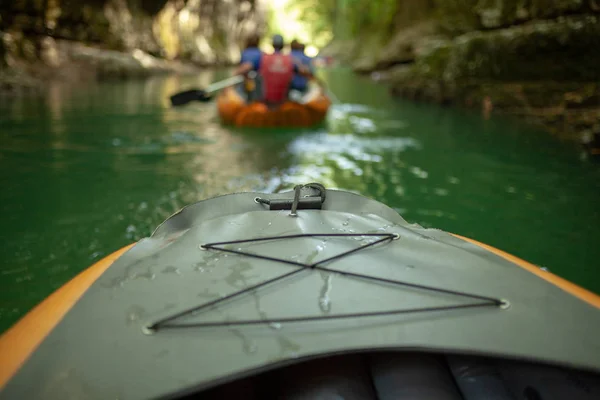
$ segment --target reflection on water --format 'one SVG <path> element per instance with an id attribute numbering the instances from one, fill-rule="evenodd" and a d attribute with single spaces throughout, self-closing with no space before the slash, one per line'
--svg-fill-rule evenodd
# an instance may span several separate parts
<path id="1" fill-rule="evenodd" d="M 214 104 L 198 103 L 179 108 L 169 108 L 168 95 L 187 88 L 204 86 L 227 75 L 225 71 L 204 73 L 196 77 L 163 77 L 146 80 L 83 86 L 53 85 L 45 97 L 29 99 L 0 99 L 0 175 L 4 189 L 0 193 L 3 214 L 0 277 L 0 330 L 80 270 L 119 247 L 150 234 L 160 222 L 185 205 L 210 196 L 244 190 L 276 191 L 309 181 L 320 181 L 328 187 L 355 191 L 380 200 L 398 210 L 409 221 L 474 237 L 523 257 L 594 290 L 600 292 L 596 260 L 600 259 L 599 227 L 600 174 L 597 167 L 581 162 L 576 148 L 519 124 L 453 110 L 390 100 L 385 89 L 344 70 L 324 71 L 330 87 L 344 103 L 333 105 L 327 123 L 315 129 L 264 131 L 237 129 L 220 126 Z"/>

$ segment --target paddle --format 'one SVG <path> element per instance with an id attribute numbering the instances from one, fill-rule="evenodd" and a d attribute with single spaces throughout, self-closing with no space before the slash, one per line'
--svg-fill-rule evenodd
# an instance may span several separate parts
<path id="1" fill-rule="evenodd" d="M 340 101 L 337 97 L 328 87 L 323 80 L 319 78 L 315 75 L 313 75 L 313 79 L 321 86 L 321 88 L 330 99 L 331 100 L 333 104 L 338 104 L 341 102 Z"/>
<path id="2" fill-rule="evenodd" d="M 205 89 L 193 89 L 178 93 L 170 97 L 171 103 L 174 106 L 184 105 L 193 101 L 207 102 L 211 100 L 212 98 L 211 94 L 224 88 L 235 85 L 244 81 L 244 76 L 235 76 L 224 80 L 213 83 Z"/>
<path id="3" fill-rule="evenodd" d="M 334 93 L 326 86 L 323 87 L 323 88 L 328 97 L 331 99 L 333 104 L 338 104 L 342 103 L 340 101 Z"/>

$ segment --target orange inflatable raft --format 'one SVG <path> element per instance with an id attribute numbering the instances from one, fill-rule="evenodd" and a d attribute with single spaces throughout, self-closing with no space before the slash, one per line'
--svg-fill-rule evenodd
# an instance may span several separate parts
<path id="1" fill-rule="evenodd" d="M 231 86 L 221 91 L 217 98 L 217 106 L 220 117 L 225 124 L 241 127 L 308 127 L 316 125 L 323 121 L 331 104 L 330 100 L 324 93 L 321 87 L 315 86 L 299 101 L 288 101 L 275 108 L 269 108 L 266 104 L 259 102 L 247 103 L 240 92 Z"/>

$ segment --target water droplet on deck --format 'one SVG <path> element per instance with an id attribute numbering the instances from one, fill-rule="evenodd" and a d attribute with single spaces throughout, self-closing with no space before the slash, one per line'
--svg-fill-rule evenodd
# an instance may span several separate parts
<path id="1" fill-rule="evenodd" d="M 215 293 L 209 292 L 211 291 L 207 288 L 205 288 L 203 292 L 200 293 L 196 296 L 209 299 L 214 299 L 218 297 L 223 297 L 222 295 Z"/>
<path id="2" fill-rule="evenodd" d="M 286 353 L 291 355 L 293 354 L 297 354 L 297 353 L 301 348 L 298 344 L 292 341 L 281 334 L 277 336 L 277 340 L 280 347 L 280 349 L 281 355 L 285 355 Z"/>
<path id="3" fill-rule="evenodd" d="M 219 257 L 214 257 L 210 259 L 205 263 L 206 266 L 210 266 L 214 265 L 218 263 L 220 259 Z"/>
<path id="4" fill-rule="evenodd" d="M 256 277 L 256 275 L 249 275 L 248 272 L 252 270 L 252 265 L 248 262 L 243 262 L 230 267 L 230 273 L 225 279 L 226 282 L 232 286 L 237 287 L 245 287 L 249 286 L 248 280 Z"/>
<path id="5" fill-rule="evenodd" d="M 126 316 L 126 320 L 127 324 L 131 324 L 131 323 L 139 320 L 145 316 L 145 309 L 140 306 L 136 305 L 131 307 L 130 307 L 128 311 Z"/>
<path id="6" fill-rule="evenodd" d="M 255 342 L 251 340 L 241 333 L 241 331 L 237 329 L 230 329 L 230 333 L 231 332 L 242 341 L 242 345 L 243 351 L 247 354 L 252 354 L 256 352 L 258 347 L 257 346 Z"/>
<path id="7" fill-rule="evenodd" d="M 148 272 L 138 273 L 133 274 L 131 278 L 132 279 L 141 279 L 154 280 L 156 276 L 155 274 L 149 271 Z"/>
<path id="8" fill-rule="evenodd" d="M 179 275 L 181 274 L 178 268 L 177 268 L 173 266 L 166 266 L 161 272 L 164 274 L 175 274 Z"/>
<path id="9" fill-rule="evenodd" d="M 321 272 L 321 276 L 324 282 L 320 292 L 319 305 L 320 309 L 325 313 L 330 312 L 331 308 L 331 303 L 329 295 L 332 288 L 332 281 L 333 275 L 329 273 L 325 274 Z"/>
<path id="10" fill-rule="evenodd" d="M 270 323 L 269 325 L 272 329 L 279 330 L 281 329 L 282 325 L 282 324 L 275 322 Z"/>

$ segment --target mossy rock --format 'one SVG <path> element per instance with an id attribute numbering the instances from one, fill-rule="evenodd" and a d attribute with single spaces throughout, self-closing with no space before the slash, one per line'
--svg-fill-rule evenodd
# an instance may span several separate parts
<path id="1" fill-rule="evenodd" d="M 106 18 L 103 13 L 97 13 L 92 16 L 86 29 L 88 34 L 88 40 L 94 42 L 101 42 L 111 40 L 112 34 L 110 30 L 110 26 L 109 22 Z"/>
<path id="2" fill-rule="evenodd" d="M 470 31 L 482 28 L 476 9 L 477 4 L 479 0 L 435 0 L 435 14 L 438 25 L 442 32 L 452 35 L 459 35 Z"/>
<path id="3" fill-rule="evenodd" d="M 396 68 L 389 78 L 392 84 L 392 92 L 416 100 L 421 100 L 430 101 L 438 103 L 449 103 L 455 95 L 454 92 L 456 89 L 454 82 L 448 82 L 443 79 L 445 69 L 451 55 L 452 47 L 452 42 L 445 40 L 437 40 L 424 41 L 420 47 L 416 50 L 418 57 L 415 63 L 403 68 Z"/>
<path id="4" fill-rule="evenodd" d="M 453 92 L 454 88 L 450 85 L 448 85 L 440 79 L 434 79 L 423 74 L 416 65 L 412 65 L 405 68 L 397 68 L 390 77 L 391 88 L 391 92 L 396 95 L 404 97 L 412 100 L 425 101 L 444 104 L 450 103 L 455 96 Z"/>
<path id="5" fill-rule="evenodd" d="M 5 33 L 1 31 L 0 32 L 0 68 L 7 66 L 6 57 L 8 50 L 5 44 Z"/>
<path id="6" fill-rule="evenodd" d="M 319 55 L 326 57 L 332 57 L 340 62 L 344 63 L 348 63 L 352 61 L 352 55 L 356 46 L 356 41 L 352 40 L 344 40 L 334 39 L 319 51 Z"/>
<path id="7" fill-rule="evenodd" d="M 8 95 L 31 94 L 41 93 L 44 88 L 44 82 L 35 78 L 21 69 L 5 68 L 0 68 L 0 95 Z"/>
<path id="8" fill-rule="evenodd" d="M 586 0 L 530 0 L 529 11 L 532 18 L 550 18 L 565 14 L 590 12 L 594 9 L 591 4 L 594 1 Z"/>
<path id="9" fill-rule="evenodd" d="M 46 33 L 44 16 L 42 15 L 14 14 L 16 15 L 11 15 L 11 22 L 6 24 L 9 25 L 9 29 L 15 31 L 20 31 L 30 35 L 34 34 L 41 35 Z"/>
<path id="10" fill-rule="evenodd" d="M 365 73 L 373 71 L 377 68 L 380 54 L 385 45 L 384 38 L 378 34 L 367 34 L 357 40 L 352 53 L 352 66 L 354 70 L 359 73 Z"/>
<path id="11" fill-rule="evenodd" d="M 20 49 L 19 56 L 26 60 L 31 62 L 37 60 L 39 55 L 37 43 L 33 40 L 25 38 L 20 42 Z"/>
<path id="12" fill-rule="evenodd" d="M 590 13 L 595 11 L 591 1 L 585 0 L 435 0 L 437 19 L 442 30 L 454 34 L 460 34 L 479 29 L 495 29 L 537 19 L 544 19 L 557 17 L 561 15 L 577 13 Z"/>
<path id="13" fill-rule="evenodd" d="M 406 64 L 414 61 L 419 52 L 419 48 L 423 47 L 423 43 L 431 42 L 431 38 L 436 38 L 436 26 L 433 20 L 426 20 L 415 23 L 411 26 L 405 27 L 396 32 L 380 51 L 377 60 L 376 70 L 380 70 L 385 69 L 398 64 Z"/>
<path id="14" fill-rule="evenodd" d="M 555 21 L 541 21 L 511 28 L 488 32 L 476 31 L 456 38 L 452 47 L 449 63 L 444 73 L 444 80 L 468 80 L 472 79 L 510 81 L 546 81 L 550 80 L 565 81 L 588 81 L 600 79 L 600 52 L 592 51 L 600 42 L 600 29 L 599 16 L 577 16 Z"/>
<path id="15" fill-rule="evenodd" d="M 417 49 L 418 58 L 416 59 L 415 68 L 419 75 L 424 78 L 439 79 L 441 80 L 452 55 L 453 44 L 449 41 L 443 40 L 433 40 L 424 43 L 422 47 Z"/>
<path id="16" fill-rule="evenodd" d="M 6 2 L 6 4 L 3 4 L 2 8 L 16 12 L 20 12 L 31 15 L 37 15 L 35 14 L 43 15 L 45 11 L 45 7 L 46 5 L 44 0 L 11 0 Z M 1 3 L 5 3 L 3 0 Z"/>

